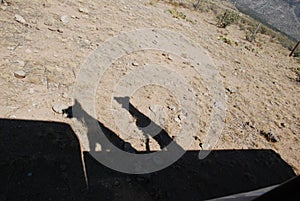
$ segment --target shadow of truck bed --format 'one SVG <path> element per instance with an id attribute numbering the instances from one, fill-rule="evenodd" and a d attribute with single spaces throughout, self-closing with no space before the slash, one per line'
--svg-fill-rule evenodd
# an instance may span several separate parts
<path id="1" fill-rule="evenodd" d="M 203 160 L 198 160 L 198 151 L 189 150 L 181 159 L 164 170 L 146 175 L 130 175 L 117 172 L 106 167 L 94 160 L 88 153 L 84 153 L 84 158 L 86 165 L 90 189 L 86 189 L 82 166 L 79 142 L 75 134 L 69 125 L 64 123 L 21 120 L 0 119 L 0 201 L 17 200 L 31 201 L 40 200 L 46 201 L 51 200 L 55 201 L 66 200 L 87 200 L 91 201 L 98 200 L 170 200 L 175 201 L 188 200 L 201 200 L 258 189 L 264 187 L 281 183 L 295 175 L 291 167 L 277 154 L 271 150 L 216 150 Z"/>

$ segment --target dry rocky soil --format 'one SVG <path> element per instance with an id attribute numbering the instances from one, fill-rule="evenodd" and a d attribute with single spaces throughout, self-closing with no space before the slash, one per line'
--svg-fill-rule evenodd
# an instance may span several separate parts
<path id="1" fill-rule="evenodd" d="M 40 124 L 31 130 L 7 122 L 22 120 L 53 122 L 60 122 L 73 125 L 74 119 L 64 117 L 59 111 L 73 105 L 73 89 L 82 64 L 103 42 L 128 31 L 139 30 L 147 28 L 166 29 L 182 34 L 204 49 L 212 60 L 222 79 L 226 100 L 226 112 L 225 125 L 217 143 L 213 148 L 216 152 L 224 150 L 252 151 L 269 150 L 277 156 L 268 165 L 271 177 L 282 174 L 284 168 L 275 166 L 278 154 L 291 168 L 294 175 L 300 174 L 300 87 L 299 82 L 295 81 L 296 76 L 293 70 L 299 66 L 299 60 L 288 57 L 289 51 L 281 46 L 278 42 L 265 35 L 258 34 L 256 41 L 251 43 L 245 40 L 245 32 L 235 25 L 223 29 L 217 27 L 215 15 L 211 12 L 201 12 L 181 7 L 176 8 L 186 15 L 186 19 L 174 18 L 167 9 L 173 9 L 173 5 L 162 2 L 151 3 L 145 0 L 98 1 L 94 0 L 74 1 L 42 0 L 38 1 L 18 0 L 10 0 L 0 5 L 0 96 L 1 139 L 0 146 L 9 150 L 8 138 L 4 136 L 27 131 L 28 141 L 34 141 L 32 132 L 42 132 L 46 128 Z M 158 50 L 143 50 L 126 55 L 112 64 L 99 83 L 96 95 L 96 113 L 98 121 L 125 142 L 130 143 L 132 149 L 139 151 L 160 151 L 159 143 L 153 137 L 148 140 L 139 132 L 134 136 L 127 135 L 116 125 L 112 111 L 123 109 L 112 95 L 118 81 L 127 73 L 148 64 L 159 66 L 168 66 L 184 77 L 190 84 L 189 88 L 177 90 L 187 90 L 193 93 L 200 109 L 201 115 L 197 123 L 201 126 L 194 132 L 192 145 L 187 151 L 196 152 L 206 146 L 204 142 L 210 125 L 211 105 L 212 98 L 207 87 L 188 62 L 180 56 Z M 118 175 L 110 178 L 90 179 L 91 184 L 90 194 L 81 190 L 85 197 L 80 199 L 96 200 L 97 195 L 104 199 L 120 200 L 124 197 L 147 200 L 180 200 L 185 193 L 180 194 L 173 185 L 155 175 L 134 178 Z M 139 111 L 149 118 L 155 118 L 155 113 L 161 110 L 166 114 L 163 124 L 156 122 L 174 139 L 179 136 L 180 125 L 186 114 L 181 113 L 179 102 L 174 94 L 178 93 L 156 85 L 147 85 L 130 95 L 130 102 Z M 35 176 L 34 167 L 25 164 L 12 152 L 5 150 L 0 167 L 7 182 L 0 196 L 0 200 L 15 200 L 14 195 L 19 195 L 27 200 L 50 199 L 34 193 L 40 190 L 38 186 L 28 191 L 17 190 L 15 194 L 10 186 L 34 185 L 34 180 L 27 179 Z M 201 197 L 193 189 L 201 188 L 200 184 L 188 185 L 181 190 L 194 197 L 190 200 L 204 199 L 236 191 L 220 188 L 224 182 L 215 183 L 214 188 L 219 189 L 219 194 L 208 191 Z M 77 195 L 76 188 L 65 188 L 61 187 L 59 191 L 61 200 L 78 200 L 65 194 Z M 245 176 L 253 185 L 240 191 L 253 189 L 276 183 L 275 181 L 255 186 L 256 179 L 251 172 Z M 21 162 L 26 179 L 19 175 L 13 176 L 11 167 L 18 166 Z M 178 182 L 187 182 L 178 175 L 186 175 L 181 168 L 176 174 L 164 172 L 165 177 L 180 177 Z M 87 171 L 97 171 L 97 163 L 85 155 L 92 165 Z M 128 125 L 138 123 L 137 117 L 128 115 Z M 228 45 L 222 39 L 223 35 L 237 43 Z M 234 161 L 234 151 L 224 155 Z M 66 171 L 68 164 L 58 166 L 62 171 Z M 244 158 L 245 167 L 250 164 L 251 159 Z M 55 191 L 50 189 L 52 198 L 57 200 Z M 212 153 L 211 157 L 220 159 L 221 155 Z M 65 134 L 63 128 L 58 128 L 60 136 Z M 58 189 L 66 180 L 56 182 Z M 95 195 L 100 185 L 103 193 Z M 151 182 L 161 187 L 150 187 Z M 51 147 L 51 152 L 56 153 L 55 147 Z M 105 173 L 110 174 L 109 170 L 103 169 Z M 237 158 L 248 157 L 241 154 Z M 193 163 L 183 163 L 193 167 Z M 209 165 L 205 165 L 206 170 L 210 170 Z M 203 174 L 201 179 L 208 179 Z M 106 189 L 117 189 L 110 192 Z M 236 167 L 244 167 L 241 163 Z"/>

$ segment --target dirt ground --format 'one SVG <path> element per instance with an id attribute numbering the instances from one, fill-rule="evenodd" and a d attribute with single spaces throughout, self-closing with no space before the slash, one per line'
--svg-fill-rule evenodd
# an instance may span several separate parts
<path id="1" fill-rule="evenodd" d="M 291 166 L 296 174 L 300 174 L 300 104 L 300 85 L 295 80 L 296 75 L 292 70 L 299 66 L 299 60 L 288 57 L 289 51 L 268 36 L 258 34 L 257 42 L 251 43 L 245 40 L 245 32 L 235 25 L 222 29 L 216 26 L 215 14 L 203 13 L 180 7 L 176 8 L 185 14 L 188 20 L 175 18 L 166 10 L 173 9 L 172 5 L 160 2 L 153 4 L 143 0 L 138 1 L 124 0 L 118 2 L 89 0 L 85 1 L 73 1 L 43 0 L 39 1 L 9 0 L 6 5 L 1 4 L 0 11 L 0 102 L 0 118 L 60 122 L 70 124 L 74 121 L 52 111 L 53 104 L 72 105 L 73 88 L 82 63 L 103 42 L 123 32 L 146 28 L 164 28 L 183 34 L 205 49 L 212 59 L 221 76 L 226 92 L 226 123 L 215 150 L 274 150 Z M 110 110 L 112 93 L 117 80 L 125 73 L 148 63 L 169 65 L 185 76 L 192 84 L 191 88 L 196 95 L 202 115 L 198 123 L 202 126 L 194 135 L 194 141 L 190 150 L 194 151 L 201 150 L 201 143 L 207 134 L 210 117 L 210 95 L 201 78 L 192 76 L 194 73 L 191 67 L 175 55 L 163 55 L 163 52 L 148 50 L 134 53 L 120 59 L 106 73 L 97 90 L 97 120 L 115 133 L 123 140 L 129 142 L 137 151 L 146 151 L 146 139 L 128 139 L 116 125 Z M 157 86 L 148 86 L 137 91 L 131 98 L 131 103 L 145 115 L 151 117 L 151 106 L 159 105 L 166 110 L 169 117 L 163 126 L 170 136 L 175 136 L 179 128 L 178 121 L 178 103 L 170 91 Z M 279 138 L 279 142 L 269 142 L 262 133 L 273 133 Z M 230 45 L 221 40 L 219 36 L 226 36 L 237 42 L 237 45 Z M 155 140 L 151 139 L 149 144 L 151 152 L 160 149 Z M 25 78 L 18 78 L 13 74 L 21 70 L 26 73 Z M 22 16 L 25 21 L 16 21 L 16 14 Z M 120 106 L 114 101 L 115 110 Z"/>

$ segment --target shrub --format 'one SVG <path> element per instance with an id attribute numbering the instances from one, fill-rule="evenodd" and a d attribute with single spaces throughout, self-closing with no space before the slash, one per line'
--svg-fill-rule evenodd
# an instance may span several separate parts
<path id="1" fill-rule="evenodd" d="M 186 15 L 182 12 L 181 12 L 174 8 L 175 9 L 170 9 L 166 10 L 175 18 L 180 19 L 186 19 Z"/>
<path id="2" fill-rule="evenodd" d="M 296 76 L 296 81 L 299 82 L 300 82 L 300 67 L 299 67 L 295 69 L 294 68 L 294 73 L 295 71 L 297 78 Z"/>
<path id="3" fill-rule="evenodd" d="M 220 36 L 219 35 L 218 40 L 222 40 L 223 42 L 232 46 L 234 45 L 238 46 L 238 43 L 232 39 L 228 37 L 224 36 Z"/>
<path id="4" fill-rule="evenodd" d="M 239 19 L 240 18 L 238 13 L 235 12 L 230 10 L 226 10 L 223 14 L 217 15 L 217 26 L 221 28 L 225 28 L 230 25 L 233 24 L 237 23 Z"/>

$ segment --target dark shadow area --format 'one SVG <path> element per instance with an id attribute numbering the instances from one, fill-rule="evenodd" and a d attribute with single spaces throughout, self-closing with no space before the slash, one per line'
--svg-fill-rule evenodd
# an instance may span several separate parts
<path id="1" fill-rule="evenodd" d="M 63 123 L 35 121 L 0 119 L 0 201 L 19 200 L 33 201 L 38 200 L 53 200 L 57 201 L 64 200 L 86 200 L 90 201 L 103 200 L 148 200 L 161 201 L 170 200 L 174 201 L 191 200 L 203 200 L 252 190 L 281 183 L 295 176 L 291 167 L 277 154 L 271 150 L 220 150 L 212 151 L 210 155 L 203 160 L 198 160 L 198 151 L 189 150 L 176 162 L 167 168 L 157 172 L 146 175 L 133 175 L 125 174 L 109 169 L 98 162 L 88 153 L 84 153 L 84 158 L 90 189 L 86 189 L 82 165 L 79 141 L 70 126 Z M 130 144 L 125 142 L 100 122 L 99 123 L 108 139 L 118 147 L 126 151 Z M 142 118 L 147 117 L 140 112 Z"/>

